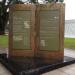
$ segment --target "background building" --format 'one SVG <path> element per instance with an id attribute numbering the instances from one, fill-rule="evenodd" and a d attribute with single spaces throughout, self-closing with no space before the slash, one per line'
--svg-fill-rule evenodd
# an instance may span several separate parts
<path id="1" fill-rule="evenodd" d="M 75 38 L 75 19 L 71 20 L 66 20 L 65 23 L 65 34 L 64 32 L 65 36 L 66 37 L 71 38 Z"/>

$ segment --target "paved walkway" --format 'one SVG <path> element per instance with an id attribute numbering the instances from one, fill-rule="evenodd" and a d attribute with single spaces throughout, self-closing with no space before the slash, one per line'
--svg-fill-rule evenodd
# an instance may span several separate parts
<path id="1" fill-rule="evenodd" d="M 0 54 L 5 53 L 9 54 L 8 53 L 8 48 L 0 48 Z"/>
<path id="2" fill-rule="evenodd" d="M 75 75 L 75 64 L 71 64 L 73 65 L 66 66 L 52 71 L 42 74 L 43 75 Z M 0 75 L 12 75 L 1 63 L 0 65 Z M 68 49 L 66 48 L 64 52 L 65 57 L 66 56 L 75 57 L 75 50 Z M 8 53 L 8 52 L 7 48 L 6 50 L 1 50 L 0 48 L 0 53 Z"/>
<path id="3" fill-rule="evenodd" d="M 64 50 L 64 56 L 67 56 L 75 58 L 75 50 L 66 48 Z"/>
<path id="4" fill-rule="evenodd" d="M 54 70 L 43 74 L 41 75 L 75 75 L 75 64 L 71 64 L 73 65 L 65 66 L 65 67 Z M 0 75 L 12 75 L 1 63 L 0 65 Z"/>
<path id="5" fill-rule="evenodd" d="M 0 75 L 12 75 L 4 66 L 0 63 Z"/>
<path id="6" fill-rule="evenodd" d="M 73 65 L 65 66 L 65 67 L 54 70 L 43 74 L 41 75 L 75 75 L 75 64 L 71 64 Z"/>
<path id="7" fill-rule="evenodd" d="M 75 64 L 71 64 L 73 65 L 69 65 L 55 70 L 42 74 L 43 75 L 75 75 Z M 65 47 L 64 54 L 66 56 L 74 57 L 75 59 L 75 50 L 70 49 L 66 48 Z"/>

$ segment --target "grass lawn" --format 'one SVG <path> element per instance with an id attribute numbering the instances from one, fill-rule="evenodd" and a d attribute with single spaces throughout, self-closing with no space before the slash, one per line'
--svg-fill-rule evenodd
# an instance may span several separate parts
<path id="1" fill-rule="evenodd" d="M 65 38 L 64 41 L 64 47 L 67 48 L 75 49 L 75 38 Z M 0 35 L 0 48 L 7 48 L 8 46 L 8 36 L 4 35 Z"/>
<path id="2" fill-rule="evenodd" d="M 0 35 L 0 48 L 7 48 L 8 46 L 8 36 L 4 35 Z"/>
<path id="3" fill-rule="evenodd" d="M 64 41 L 64 47 L 67 48 L 75 49 L 75 38 L 65 38 Z"/>

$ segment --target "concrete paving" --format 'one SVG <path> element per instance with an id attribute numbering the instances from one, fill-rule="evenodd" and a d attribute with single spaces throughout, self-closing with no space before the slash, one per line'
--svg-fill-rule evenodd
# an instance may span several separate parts
<path id="1" fill-rule="evenodd" d="M 75 75 L 75 64 L 71 64 L 73 65 L 66 66 L 52 71 L 42 74 L 43 75 Z M 75 50 L 70 49 L 66 48 L 64 50 L 64 55 L 67 56 L 74 57 L 75 59 Z M 4 66 L 0 63 L 0 75 L 12 75 Z M 4 49 L 0 49 L 0 53 L 8 53 L 8 48 Z"/>

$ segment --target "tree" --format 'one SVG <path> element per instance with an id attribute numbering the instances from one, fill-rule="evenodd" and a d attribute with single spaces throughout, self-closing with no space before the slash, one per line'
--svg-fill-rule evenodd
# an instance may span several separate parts
<path id="1" fill-rule="evenodd" d="M 20 0 L 8 0 L 7 4 L 6 5 L 6 0 L 2 0 L 0 3 L 0 35 L 4 34 L 5 32 L 5 27 L 7 24 L 9 17 L 9 12 L 7 12 L 7 10 L 9 7 L 9 5 L 19 3 L 23 4 L 24 3 Z"/>
<path id="2" fill-rule="evenodd" d="M 7 19 L 6 20 L 7 16 L 5 15 L 7 15 L 5 3 L 6 3 L 6 0 L 2 0 L 2 2 L 0 2 L 0 34 L 4 34 L 4 30 L 6 21 Z"/>

